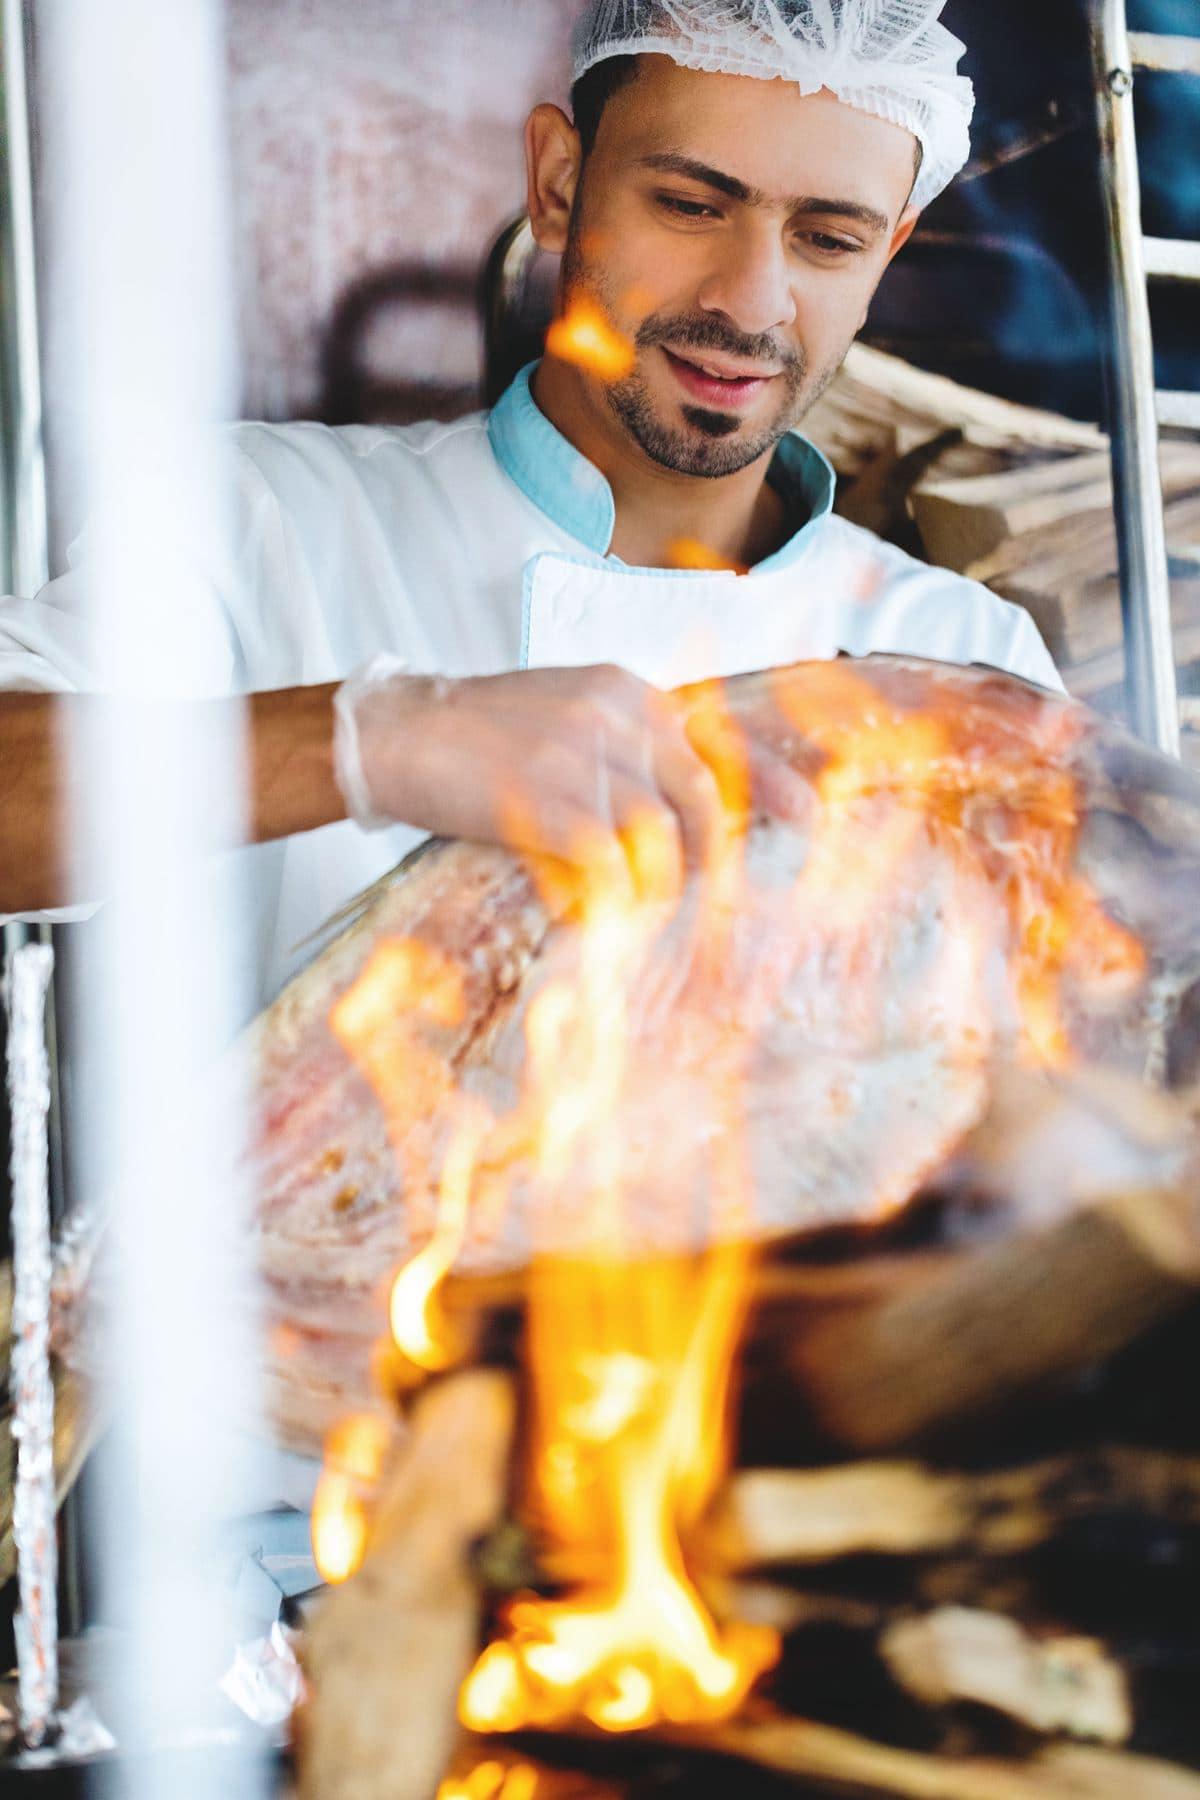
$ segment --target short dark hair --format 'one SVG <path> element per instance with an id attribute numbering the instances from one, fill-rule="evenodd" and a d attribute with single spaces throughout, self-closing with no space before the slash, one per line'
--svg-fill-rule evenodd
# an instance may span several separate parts
<path id="1" fill-rule="evenodd" d="M 584 159 L 589 156 L 595 144 L 604 110 L 612 96 L 635 79 L 637 72 L 637 57 L 633 53 L 606 58 L 592 65 L 574 84 L 571 91 L 571 102 L 574 124 L 580 136 Z"/>
<path id="2" fill-rule="evenodd" d="M 612 97 L 636 78 L 638 58 L 634 53 L 604 59 L 592 65 L 573 85 L 570 97 L 574 123 L 580 136 L 584 160 L 590 155 L 595 145 L 603 112 Z M 914 185 L 920 174 L 924 159 L 924 146 L 917 139 L 914 160 Z"/>

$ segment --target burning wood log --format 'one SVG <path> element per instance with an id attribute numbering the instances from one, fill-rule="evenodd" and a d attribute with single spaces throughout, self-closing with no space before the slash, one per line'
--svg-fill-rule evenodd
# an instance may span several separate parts
<path id="1" fill-rule="evenodd" d="M 881 1450 L 920 1441 L 950 1424 L 994 1411 L 1050 1381 L 1094 1366 L 1192 1299 L 1200 1279 L 1200 1234 L 1190 1191 L 1132 1191 L 1075 1211 L 1055 1226 L 967 1250 L 898 1261 L 882 1281 L 867 1269 L 857 1298 L 850 1280 L 844 1293 L 778 1340 L 778 1352 L 801 1387 L 819 1425 L 836 1442 L 862 1450 Z"/>
<path id="2" fill-rule="evenodd" d="M 735 1476 L 704 1529 L 701 1546 L 704 1559 L 726 1570 L 817 1563 L 863 1553 L 916 1557 L 963 1551 L 978 1556 L 1014 1556 L 1047 1542 L 1071 1522 L 1105 1513 L 1132 1512 L 1181 1525 L 1200 1526 L 1200 1456 L 1118 1446 L 980 1474 L 937 1470 L 917 1462 L 867 1462 L 816 1470 L 745 1471 Z"/>
<path id="3" fill-rule="evenodd" d="M 966 1701 L 998 1711 L 1039 1735 L 1061 1734 L 1116 1746 L 1128 1741 L 1134 1725 L 1126 1676 L 1096 1639 L 1077 1636 L 1034 1637 L 1015 1621 L 993 1612 L 947 1605 L 923 1617 L 899 1619 L 887 1627 L 880 1638 L 880 1653 L 896 1681 L 918 1701 L 939 1708 Z"/>
<path id="4" fill-rule="evenodd" d="M 751 1405 L 757 1392 L 800 1390 L 805 1430 L 815 1421 L 830 1442 L 877 1453 L 924 1441 L 1097 1365 L 1190 1302 L 1200 1289 L 1200 1221 L 1190 1186 L 1130 1191 L 1071 1204 L 1063 1215 L 1044 1222 L 1033 1195 L 999 1206 L 990 1231 L 977 1214 L 965 1243 L 900 1254 L 863 1249 L 850 1261 L 829 1266 L 765 1262 L 753 1275 L 753 1310 L 745 1347 L 745 1383 Z M 1095 1095 L 1061 1087 L 1046 1095 L 1025 1083 L 963 1156 L 970 1175 L 1019 1196 L 1025 1162 L 1050 1176 L 1055 1141 L 1067 1150 L 1080 1184 L 1090 1164 L 1098 1181 L 1112 1158 L 1162 1154 L 1185 1123 L 1188 1109 L 1137 1084 L 1105 1084 Z M 517 1329 L 528 1282 L 523 1270 L 502 1276 L 453 1276 L 443 1293 L 445 1311 L 465 1339 L 479 1335 L 482 1314 L 507 1316 L 507 1330 Z M 1020 1122 L 1006 1116 L 1019 1103 Z"/>
<path id="5" fill-rule="evenodd" d="M 300 1800 L 430 1800 L 449 1762 L 455 1740 L 457 1691 L 477 1646 L 481 1605 L 466 1557 L 471 1543 L 494 1524 L 506 1497 L 514 1408 L 511 1383 L 497 1372 L 477 1371 L 454 1377 L 430 1389 L 416 1405 L 411 1432 L 382 1488 L 365 1563 L 356 1576 L 331 1592 L 313 1620 L 303 1658 L 311 1692 L 299 1720 Z"/>
<path id="6" fill-rule="evenodd" d="M 698 1751 L 727 1755 L 791 1778 L 801 1787 L 855 1796 L 857 1800 L 1135 1800 L 1200 1800 L 1200 1775 L 1154 1758 L 1084 1746 L 1053 1745 L 1026 1759 L 932 1755 L 886 1746 L 832 1727 L 784 1715 L 762 1715 L 714 1728 L 670 1734 L 667 1739 Z"/>

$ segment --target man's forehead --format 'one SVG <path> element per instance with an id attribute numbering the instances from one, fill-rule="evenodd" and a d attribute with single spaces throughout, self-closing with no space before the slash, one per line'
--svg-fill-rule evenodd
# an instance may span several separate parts
<path id="1" fill-rule="evenodd" d="M 786 210 L 810 210 L 813 198 L 846 200 L 847 210 L 870 213 L 883 229 L 894 215 L 893 189 L 905 200 L 911 185 L 916 139 L 904 128 L 848 106 L 827 90 L 805 96 L 789 83 L 687 70 L 661 57 L 645 57 L 637 80 L 617 95 L 610 146 L 623 165 L 700 178 L 703 169 L 725 178 L 712 184 L 749 205 Z"/>

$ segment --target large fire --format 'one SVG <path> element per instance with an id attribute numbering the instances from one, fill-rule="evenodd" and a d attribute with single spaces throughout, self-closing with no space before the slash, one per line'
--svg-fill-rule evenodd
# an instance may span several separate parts
<path id="1" fill-rule="evenodd" d="M 549 1571 L 569 1572 L 565 1598 L 522 1597 L 511 1603 L 461 1692 L 460 1718 L 477 1733 L 586 1721 L 611 1733 L 731 1716 L 780 1649 L 773 1632 L 713 1619 L 688 1560 L 688 1541 L 728 1470 L 732 1381 L 751 1285 L 749 1161 L 744 1141 L 745 1079 L 757 1029 L 779 999 L 771 958 L 738 996 L 736 1047 L 704 1068 L 707 1129 L 698 1143 L 712 1248 L 690 1257 L 639 1252 L 623 1168 L 622 1097 L 655 1077 L 639 1035 L 649 995 L 661 990 L 664 936 L 694 989 L 727 992 L 737 921 L 757 905 L 788 909 L 793 941 L 856 968 L 899 871 L 931 841 L 948 844 L 956 883 L 943 899 L 945 951 L 936 979 L 957 1007 L 976 990 L 985 1011 L 981 857 L 1003 858 L 1012 979 L 1026 1055 L 1057 1068 L 1071 1055 L 1061 991 L 1068 970 L 1121 985 L 1142 976 L 1142 953 L 1072 870 L 1078 819 L 1072 783 L 1044 756 L 1033 771 L 1010 753 L 965 753 L 975 722 L 888 703 L 842 663 L 801 684 L 778 682 L 778 714 L 804 742 L 814 795 L 803 861 L 789 888 L 765 901 L 751 891 L 744 852 L 751 805 L 750 758 L 717 684 L 693 690 L 685 699 L 688 734 L 716 775 L 722 805 L 699 879 L 681 888 L 677 852 L 649 819 L 632 824 L 615 863 L 610 839 L 581 845 L 569 895 L 576 950 L 570 973 L 543 982 L 527 1005 L 524 1079 L 513 1116 L 496 1120 L 441 1081 L 449 1130 L 437 1144 L 437 1221 L 426 1247 L 398 1274 L 390 1302 L 393 1338 L 412 1364 L 438 1371 L 457 1357 L 437 1296 L 467 1234 L 485 1168 L 492 1179 L 520 1143 L 531 1170 L 533 1253 L 525 1320 L 530 1402 L 522 1507 Z M 417 1023 L 452 1028 L 463 1003 L 458 975 L 420 942 L 402 941 L 380 950 L 335 1010 L 331 1026 L 391 1116 L 407 1081 L 433 1078 Z M 587 1218 L 586 1252 L 566 1254 L 538 1233 L 568 1203 Z M 986 802 L 1004 843 L 965 830 L 972 809 Z M 348 1544 L 343 1524 L 334 1559 L 343 1573 L 362 1552 L 362 1533 Z M 564 904 L 562 868 L 542 872 L 557 912 Z M 336 1538 L 317 1501 L 315 1532 Z M 883 997 L 866 990 L 855 1001 L 870 1011 Z M 696 1192 L 663 1197 L 684 1209 Z"/>
<path id="2" fill-rule="evenodd" d="M 698 1263 L 544 1262 L 535 1265 L 530 1300 L 530 1357 L 536 1380 L 530 1511 L 548 1544 L 604 1572 L 568 1600 L 520 1599 L 504 1615 L 504 1634 L 486 1650 L 463 1688 L 459 1716 L 475 1731 L 508 1731 L 584 1718 L 606 1731 L 625 1732 L 666 1720 L 683 1723 L 726 1717 L 779 1652 L 774 1632 L 736 1624 L 718 1630 L 701 1601 L 686 1567 L 682 1537 L 708 1503 L 725 1468 L 726 1389 L 742 1324 L 748 1262 L 744 1249 L 724 1247 Z"/>

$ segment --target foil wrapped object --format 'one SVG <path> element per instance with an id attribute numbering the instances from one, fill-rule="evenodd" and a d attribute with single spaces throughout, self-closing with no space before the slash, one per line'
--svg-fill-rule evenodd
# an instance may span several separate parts
<path id="1" fill-rule="evenodd" d="M 238 1647 L 233 1663 L 219 1684 L 222 1691 L 251 1721 L 267 1729 L 279 1728 L 288 1721 L 304 1693 L 304 1677 L 296 1653 L 298 1635 L 277 1621 L 268 1636 Z"/>
<path id="2" fill-rule="evenodd" d="M 50 1241 L 48 1123 L 50 1083 L 45 1034 L 45 1003 L 53 966 L 53 950 L 37 943 L 17 949 L 10 958 L 5 984 L 9 1017 L 8 1084 L 12 1137 L 13 1340 L 11 1384 L 17 1457 L 13 1519 L 18 1568 L 19 1608 L 15 1623 L 18 1664 L 19 1719 L 22 1738 L 33 1749 L 44 1744 L 54 1728 L 58 1700 L 57 1561 L 54 1454 L 54 1394 L 50 1367 L 51 1245 Z"/>

